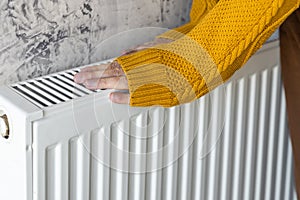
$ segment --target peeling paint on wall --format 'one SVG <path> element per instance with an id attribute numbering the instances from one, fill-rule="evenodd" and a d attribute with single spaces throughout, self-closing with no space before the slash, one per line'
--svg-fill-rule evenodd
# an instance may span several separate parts
<path id="1" fill-rule="evenodd" d="M 97 61 L 95 56 L 91 57 L 91 53 L 96 51 L 99 43 L 112 35 L 122 31 L 140 27 L 152 26 L 167 27 L 171 28 L 185 23 L 188 19 L 189 3 L 185 0 L 80 0 L 4 0 L 0 2 L 0 18 L 2 25 L 0 28 L 0 84 L 14 82 L 32 78 Z"/>

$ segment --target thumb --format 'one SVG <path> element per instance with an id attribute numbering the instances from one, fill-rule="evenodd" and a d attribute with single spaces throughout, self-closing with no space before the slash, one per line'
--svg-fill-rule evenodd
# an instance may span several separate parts
<path id="1" fill-rule="evenodd" d="M 114 92 L 110 93 L 109 97 L 112 102 L 120 104 L 129 104 L 130 102 L 130 95 L 128 93 L 118 92 Z"/>

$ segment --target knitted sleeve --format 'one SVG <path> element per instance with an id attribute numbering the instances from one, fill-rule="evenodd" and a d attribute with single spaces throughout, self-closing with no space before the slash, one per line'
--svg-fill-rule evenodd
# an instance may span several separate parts
<path id="1" fill-rule="evenodd" d="M 161 38 L 165 38 L 173 40 L 179 39 L 183 34 L 186 34 L 192 30 L 207 13 L 216 5 L 216 1 L 218 0 L 194 0 L 191 8 L 190 15 L 190 22 L 174 29 L 166 32 L 156 37 Z"/>
<path id="2" fill-rule="evenodd" d="M 171 43 L 158 46 L 132 54 L 120 57 L 117 60 L 125 71 L 128 81 L 130 93 L 130 104 L 133 106 L 146 106 L 159 105 L 168 107 L 193 101 L 210 91 L 231 77 L 235 71 L 241 67 L 262 45 L 275 30 L 293 11 L 299 7 L 300 0 L 220 0 L 211 11 L 207 13 L 191 31 L 179 39 Z"/>

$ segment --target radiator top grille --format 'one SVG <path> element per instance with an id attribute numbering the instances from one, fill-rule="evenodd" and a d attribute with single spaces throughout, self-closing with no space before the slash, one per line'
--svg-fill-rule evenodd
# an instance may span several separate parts
<path id="1" fill-rule="evenodd" d="M 49 107 L 60 103 L 65 102 L 97 92 L 97 90 L 90 90 L 86 88 L 82 85 L 78 84 L 73 81 L 74 75 L 80 71 L 80 68 L 77 68 L 53 74 L 34 79 L 17 83 L 10 86 L 18 93 L 40 108 Z M 111 61 L 106 61 L 96 64 L 105 64 Z"/>

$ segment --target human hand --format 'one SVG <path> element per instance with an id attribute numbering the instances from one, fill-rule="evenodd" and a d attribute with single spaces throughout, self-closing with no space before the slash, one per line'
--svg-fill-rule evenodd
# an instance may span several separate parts
<path id="1" fill-rule="evenodd" d="M 74 81 L 79 84 L 83 84 L 86 88 L 94 90 L 99 89 L 111 89 L 124 90 L 128 90 L 128 82 L 124 72 L 119 64 L 115 61 L 108 64 L 103 64 L 96 66 L 87 67 L 83 69 L 78 73 L 74 77 Z M 109 97 L 112 102 L 122 104 L 129 104 L 129 93 L 117 92 L 112 92 Z"/>
<path id="2" fill-rule="evenodd" d="M 106 89 L 129 90 L 127 78 L 125 74 L 120 65 L 115 61 L 108 64 L 103 64 L 96 66 L 89 67 L 82 69 L 79 73 L 74 76 L 74 81 L 79 84 L 83 84 L 86 88 L 94 90 L 97 89 Z M 122 55 L 127 55 L 139 51 L 152 47 L 159 44 L 163 44 L 167 43 L 172 42 L 172 40 L 161 38 L 156 38 L 154 41 L 143 44 L 131 49 L 125 51 Z M 112 102 L 122 104 L 129 104 L 130 100 L 130 97 L 129 93 L 117 92 L 112 92 L 109 97 Z"/>

